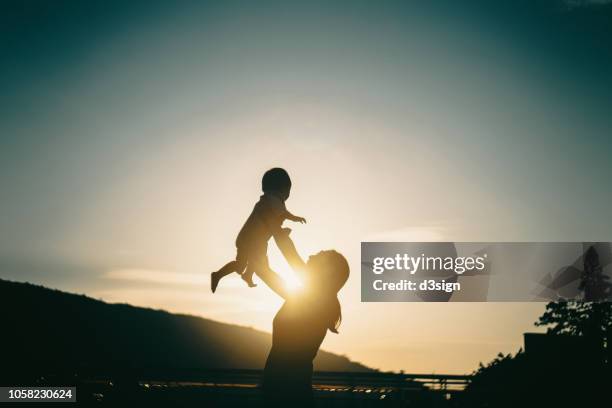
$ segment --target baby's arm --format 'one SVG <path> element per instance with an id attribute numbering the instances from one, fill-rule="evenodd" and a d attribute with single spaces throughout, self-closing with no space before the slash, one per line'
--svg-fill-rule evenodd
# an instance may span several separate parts
<path id="1" fill-rule="evenodd" d="M 287 210 L 286 209 L 285 218 L 286 219 L 287 219 L 294 222 L 306 223 L 306 219 L 302 217 L 294 215 Z"/>

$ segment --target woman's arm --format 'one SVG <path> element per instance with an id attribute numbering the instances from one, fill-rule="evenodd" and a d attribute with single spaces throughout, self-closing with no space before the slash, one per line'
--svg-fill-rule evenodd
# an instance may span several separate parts
<path id="1" fill-rule="evenodd" d="M 299 254 L 293 242 L 289 236 L 291 230 L 287 228 L 282 228 L 274 234 L 275 241 L 279 249 L 291 267 L 301 279 L 303 278 L 306 264 Z"/>
<path id="2" fill-rule="evenodd" d="M 287 290 L 284 282 L 282 278 L 276 273 L 268 267 L 269 268 L 258 268 L 256 271 L 257 276 L 274 292 L 281 297 L 287 301 L 289 294 Z"/>
<path id="3" fill-rule="evenodd" d="M 299 277 L 299 278 L 303 280 L 306 264 L 298 253 L 293 242 L 289 236 L 291 230 L 287 228 L 280 228 L 274 235 L 275 241 L 281 252 L 291 267 Z M 287 300 L 290 294 L 286 288 L 284 280 L 276 273 L 268 267 L 266 268 L 256 268 L 256 275 L 273 291 L 284 299 Z"/>

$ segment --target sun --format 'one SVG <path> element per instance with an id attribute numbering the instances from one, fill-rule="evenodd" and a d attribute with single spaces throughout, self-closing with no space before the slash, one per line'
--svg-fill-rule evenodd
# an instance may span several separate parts
<path id="1" fill-rule="evenodd" d="M 296 274 L 290 267 L 278 249 L 274 244 L 269 246 L 268 256 L 271 269 L 281 277 L 287 290 L 292 293 L 298 292 L 303 287 L 303 283 Z"/>
<path id="2" fill-rule="evenodd" d="M 292 292 L 293 293 L 297 292 L 302 289 L 303 285 L 303 284 L 292 271 L 284 276 L 283 277 L 284 283 L 288 291 Z"/>

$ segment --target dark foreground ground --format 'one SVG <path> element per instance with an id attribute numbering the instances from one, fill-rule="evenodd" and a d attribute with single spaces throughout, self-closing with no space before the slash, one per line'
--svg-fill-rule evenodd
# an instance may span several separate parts
<path id="1" fill-rule="evenodd" d="M 149 376 L 126 376 L 124 372 L 116 375 L 84 375 L 78 374 L 48 375 L 21 379 L 18 384 L 41 387 L 50 386 L 75 386 L 78 406 L 114 407 L 265 407 L 260 385 L 262 370 L 207 370 L 177 373 L 170 376 L 149 372 Z M 341 372 L 315 372 L 313 378 L 316 407 L 453 407 L 470 380 L 470 376 L 401 374 L 374 372 L 361 373 Z"/>
<path id="2" fill-rule="evenodd" d="M 106 407 L 127 406 L 166 407 L 264 407 L 260 390 L 257 385 L 227 384 L 178 383 L 144 383 L 130 390 L 120 389 L 113 385 L 98 383 L 83 384 L 78 389 L 79 405 Z M 316 407 L 445 407 L 452 406 L 452 394 L 423 389 L 419 390 L 410 390 L 380 387 L 372 388 L 357 387 L 353 388 L 326 386 L 315 386 Z"/>

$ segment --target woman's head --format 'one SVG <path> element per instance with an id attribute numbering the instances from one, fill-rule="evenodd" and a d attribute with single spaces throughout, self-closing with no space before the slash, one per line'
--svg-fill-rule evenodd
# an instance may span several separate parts
<path id="1" fill-rule="evenodd" d="M 347 281 L 349 276 L 349 268 L 347 260 L 339 253 L 333 250 L 327 250 L 318 253 L 309 257 L 307 264 L 309 289 L 316 295 L 324 309 L 325 319 L 329 329 L 336 334 L 341 321 L 341 310 L 339 302 L 337 298 L 337 294 Z"/>
<path id="2" fill-rule="evenodd" d="M 309 285 L 319 291 L 329 292 L 335 294 L 341 289 L 347 280 L 349 275 L 349 266 L 344 256 L 334 250 L 325 250 L 309 257 L 307 263 Z"/>

